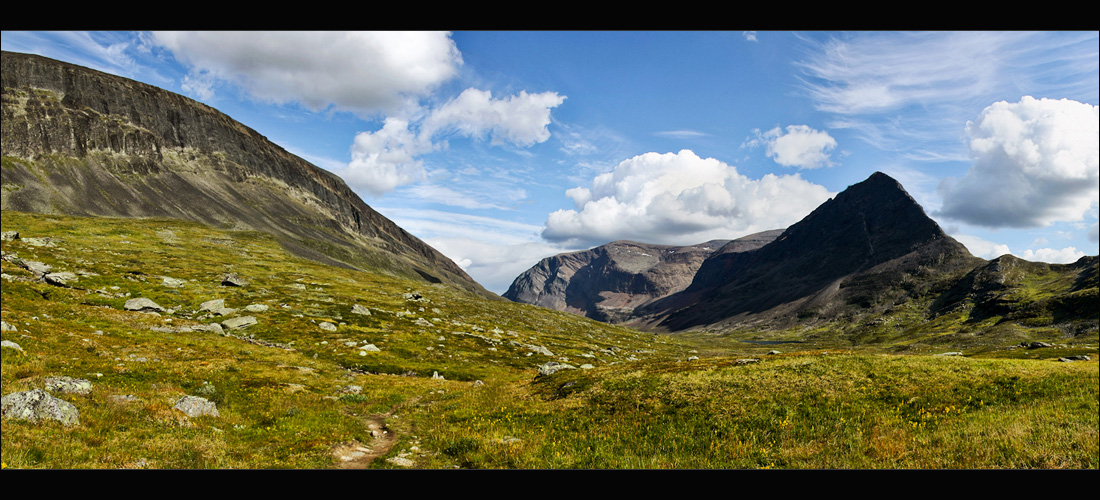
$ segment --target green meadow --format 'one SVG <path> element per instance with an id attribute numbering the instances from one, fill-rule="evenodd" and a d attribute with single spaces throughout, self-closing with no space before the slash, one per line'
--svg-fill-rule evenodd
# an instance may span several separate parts
<path id="1" fill-rule="evenodd" d="M 835 325 L 800 331 L 654 334 L 376 272 L 330 267 L 292 256 L 266 233 L 226 231 L 174 220 L 84 218 L 3 211 L 2 228 L 21 237 L 2 243 L 2 338 L 19 346 L 2 348 L 0 375 L 3 395 L 45 388 L 52 376 L 90 380 L 90 394 L 53 393 L 79 410 L 79 424 L 3 418 L 1 456 L 4 469 L 517 468 L 527 469 L 990 468 L 1097 468 L 1100 464 L 1097 330 L 1067 333 L 1042 320 L 975 316 L 965 311 L 928 320 L 912 310 L 897 309 L 891 329 Z M 219 414 L 189 417 L 173 406 L 184 396 L 199 396 L 215 404 Z M 73 275 L 62 284 L 46 283 L 27 267 L 30 261 Z M 1060 284 L 1039 278 L 1026 289 L 1039 301 Z M 159 312 L 126 310 L 126 301 L 145 297 L 160 306 Z M 209 325 L 247 315 L 256 322 L 240 329 Z M 538 369 L 551 361 L 574 367 L 543 376 Z M 1027 350 L 1020 341 L 1044 340 L 1053 346 Z M 228 273 L 245 279 L 244 287 L 222 284 Z M 220 298 L 226 310 L 203 310 L 203 303 Z M 1051 306 L 1029 317 L 1049 317 L 1061 310 Z M 1089 361 L 1059 362 L 1069 355 L 1088 355 Z"/>

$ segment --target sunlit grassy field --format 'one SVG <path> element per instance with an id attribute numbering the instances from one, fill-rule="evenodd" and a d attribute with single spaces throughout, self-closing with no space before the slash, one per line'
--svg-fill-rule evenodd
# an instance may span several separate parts
<path id="1" fill-rule="evenodd" d="M 1079 341 L 1031 359 L 1024 351 L 1002 351 L 1018 358 L 927 355 L 952 346 L 925 342 L 925 348 L 897 349 L 905 338 L 870 347 L 815 342 L 777 347 L 739 342 L 728 336 L 646 334 L 528 305 L 486 300 L 467 293 L 379 273 L 328 267 L 287 255 L 269 235 L 221 231 L 179 221 L 75 218 L 3 211 L 3 231 L 19 231 L 20 239 L 3 242 L 2 319 L 15 328 L 1 335 L 23 349 L 3 348 L 0 378 L 3 395 L 44 387 L 48 378 L 62 375 L 91 381 L 94 390 L 88 395 L 54 393 L 80 410 L 78 426 L 3 418 L 1 454 L 4 468 L 329 468 L 341 465 L 333 450 L 350 442 L 378 448 L 370 423 L 380 415 L 395 444 L 365 467 L 388 468 L 1096 468 L 1100 462 L 1096 344 Z M 172 406 L 184 395 L 200 396 L 217 404 L 218 416 L 188 417 Z M 76 276 L 62 287 L 42 282 L 20 262 L 37 261 Z M 207 324 L 250 315 L 257 323 L 242 329 L 211 330 Z M 125 310 L 127 299 L 147 297 L 165 309 L 156 313 Z M 577 367 L 538 377 L 538 367 L 552 360 Z M 235 311 L 220 315 L 200 308 L 214 298 Z M 1058 362 L 1059 353 L 1092 353 L 1092 361 Z M 242 287 L 221 285 L 229 272 L 249 281 Z"/>

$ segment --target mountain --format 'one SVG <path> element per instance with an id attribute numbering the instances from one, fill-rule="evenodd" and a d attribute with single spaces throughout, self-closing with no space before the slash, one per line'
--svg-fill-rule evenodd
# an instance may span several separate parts
<path id="1" fill-rule="evenodd" d="M 350 268 L 377 270 L 430 283 L 445 283 L 495 298 L 449 259 L 369 207 L 340 178 L 285 151 L 255 131 L 212 108 L 177 94 L 135 81 L 39 56 L 2 52 L 2 209 L 7 210 L 86 216 L 172 218 L 200 222 L 218 228 L 272 233 L 291 253 L 327 264 Z"/>
<path id="2" fill-rule="evenodd" d="M 675 330 L 720 323 L 754 323 L 781 327 L 797 318 L 822 317 L 831 319 L 855 312 L 879 311 L 926 291 L 941 281 L 966 272 L 985 261 L 971 255 L 963 245 L 945 234 L 896 180 L 878 171 L 865 180 L 849 187 L 789 228 L 773 242 L 752 252 L 717 253 L 702 264 L 693 281 L 684 291 L 647 307 L 645 323 Z"/>
<path id="3" fill-rule="evenodd" d="M 582 315 L 605 322 L 623 322 L 632 318 L 634 310 L 684 289 L 691 283 L 702 263 L 715 252 L 731 253 L 742 252 L 761 247 L 776 238 L 782 231 L 774 229 L 734 240 L 714 240 L 692 246 L 675 246 L 648 244 L 629 241 L 618 241 L 587 250 L 561 254 L 544 259 L 515 279 L 503 297 L 518 302 L 523 302 Z"/>
<path id="4" fill-rule="evenodd" d="M 799 322 L 832 321 L 879 314 L 911 299 L 944 292 L 970 271 L 985 263 L 943 232 L 896 180 L 878 171 L 864 181 L 849 187 L 786 230 L 770 231 L 727 242 L 715 249 L 716 241 L 688 247 L 664 247 L 631 242 L 617 242 L 582 252 L 564 254 L 546 259 L 517 278 L 505 298 L 654 330 L 678 331 L 699 327 L 733 328 L 741 326 L 785 328 Z"/>

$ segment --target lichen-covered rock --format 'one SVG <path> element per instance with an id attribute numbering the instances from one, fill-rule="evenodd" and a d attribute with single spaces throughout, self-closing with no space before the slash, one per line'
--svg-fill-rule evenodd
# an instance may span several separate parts
<path id="1" fill-rule="evenodd" d="M 230 273 L 222 278 L 221 285 L 226 286 L 230 286 L 241 287 L 246 286 L 250 283 L 247 280 L 241 277 L 234 273 Z"/>
<path id="2" fill-rule="evenodd" d="M 25 353 L 21 346 L 13 341 L 4 340 L 0 342 L 0 348 L 10 348 L 15 350 L 21 353 Z"/>
<path id="3" fill-rule="evenodd" d="M 43 280 L 47 283 L 56 286 L 66 286 L 70 283 L 77 280 L 76 274 L 69 272 L 57 272 L 55 273 L 48 273 L 43 276 Z"/>
<path id="4" fill-rule="evenodd" d="M 336 325 L 333 324 L 329 322 L 323 322 L 319 324 L 319 326 L 322 330 L 331 331 L 336 331 L 337 329 Z"/>
<path id="5" fill-rule="evenodd" d="M 372 314 L 369 309 L 359 304 L 354 304 L 351 311 L 353 314 L 366 315 L 368 316 Z"/>
<path id="6" fill-rule="evenodd" d="M 211 416 L 218 417 L 219 415 L 216 404 L 204 398 L 193 396 L 184 396 L 176 402 L 173 408 L 182 412 L 189 417 L 197 417 L 206 415 Z"/>
<path id="7" fill-rule="evenodd" d="M 65 376 L 47 377 L 45 386 L 47 391 L 54 392 L 70 393 L 84 395 L 89 395 L 92 391 L 92 383 L 85 379 L 78 379 Z"/>
<path id="8" fill-rule="evenodd" d="M 213 299 L 203 302 L 200 306 L 200 311 L 207 311 L 219 315 L 229 315 L 237 310 L 233 308 L 228 308 L 224 306 L 224 299 Z"/>
<path id="9" fill-rule="evenodd" d="M 0 412 L 5 418 L 28 420 L 35 423 L 44 420 L 56 420 L 67 426 L 79 425 L 79 412 L 73 404 L 55 397 L 40 388 L 34 390 L 9 394 L 0 399 Z"/>
<path id="10" fill-rule="evenodd" d="M 556 362 L 557 361 L 551 361 L 539 366 L 538 376 L 548 376 L 565 369 L 576 369 L 576 367 L 569 364 Z"/>
<path id="11" fill-rule="evenodd" d="M 151 311 L 162 312 L 166 309 L 147 298 L 134 298 L 126 301 L 123 307 L 127 310 L 136 311 Z"/>
<path id="12" fill-rule="evenodd" d="M 227 329 L 239 329 L 256 324 L 257 324 L 256 318 L 252 316 L 243 316 L 241 317 L 236 317 L 227 319 L 221 323 L 221 326 Z"/>

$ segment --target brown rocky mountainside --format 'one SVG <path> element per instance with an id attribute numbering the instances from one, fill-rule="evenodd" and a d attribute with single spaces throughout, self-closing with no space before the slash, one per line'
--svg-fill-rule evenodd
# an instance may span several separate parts
<path id="1" fill-rule="evenodd" d="M 518 302 L 529 303 L 582 315 L 605 322 L 623 322 L 632 319 L 634 310 L 682 290 L 690 284 L 703 261 L 716 252 L 741 252 L 758 248 L 772 241 L 783 230 L 776 230 L 759 233 L 735 240 L 715 240 L 691 246 L 675 246 L 648 244 L 629 241 L 617 241 L 588 250 L 561 254 L 544 259 L 516 279 L 503 297 Z"/>
<path id="2" fill-rule="evenodd" d="M 332 265 L 375 270 L 426 281 L 450 284 L 495 298 L 449 259 L 372 209 L 338 177 L 294 156 L 251 129 L 212 108 L 175 93 L 124 78 L 38 56 L 2 52 L 2 209 L 87 216 L 176 218 L 204 223 L 219 228 L 262 231 L 275 235 L 287 249 L 298 255 Z"/>

